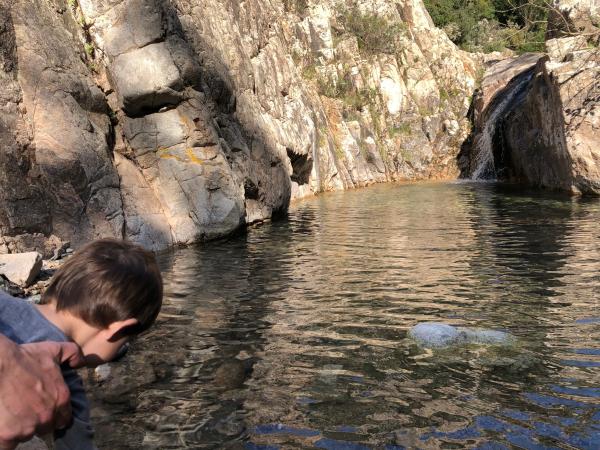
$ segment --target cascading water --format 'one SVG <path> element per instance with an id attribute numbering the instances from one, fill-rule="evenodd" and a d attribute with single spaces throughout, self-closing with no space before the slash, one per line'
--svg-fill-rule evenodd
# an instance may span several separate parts
<path id="1" fill-rule="evenodd" d="M 471 173 L 471 179 L 476 180 L 495 179 L 496 175 L 496 169 L 494 163 L 493 138 L 496 132 L 496 128 L 498 124 L 514 103 L 515 98 L 520 94 L 531 80 L 533 73 L 530 73 L 515 82 L 513 86 L 508 86 L 501 94 L 505 97 L 494 106 L 491 112 L 485 120 L 485 124 L 476 143 L 475 150 L 475 157 L 473 163 L 474 168 Z"/>

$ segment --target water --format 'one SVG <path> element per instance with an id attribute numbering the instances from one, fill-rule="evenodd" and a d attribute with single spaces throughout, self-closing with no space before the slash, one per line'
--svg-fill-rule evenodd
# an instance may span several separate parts
<path id="1" fill-rule="evenodd" d="M 534 73 L 530 73 L 517 80 L 513 86 L 505 90 L 508 92 L 502 92 L 503 97 L 501 101 L 495 105 L 489 114 L 485 119 L 485 124 L 478 138 L 474 151 L 475 155 L 474 162 L 474 168 L 471 175 L 472 180 L 494 179 L 496 176 L 496 169 L 494 159 L 494 145 L 493 141 L 497 127 L 501 120 L 512 107 L 517 96 L 523 93 L 524 89 L 529 83 Z"/>
<path id="2" fill-rule="evenodd" d="M 167 298 L 157 326 L 133 344 L 130 353 L 112 368 L 112 378 L 91 390 L 98 445 L 102 449 L 234 448 L 257 449 L 322 448 L 326 449 L 469 448 L 493 449 L 600 448 L 600 313 L 598 297 L 600 282 L 600 202 L 518 192 L 491 184 L 459 183 L 382 186 L 350 192 L 329 194 L 295 205 L 286 220 L 260 226 L 232 239 L 162 255 Z M 510 348 L 466 347 L 435 351 L 417 348 L 406 336 L 407 330 L 418 322 L 431 320 L 508 331 L 520 342 Z"/>

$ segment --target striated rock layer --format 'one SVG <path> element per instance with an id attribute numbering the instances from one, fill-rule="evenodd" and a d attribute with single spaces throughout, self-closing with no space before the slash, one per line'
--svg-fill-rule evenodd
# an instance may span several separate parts
<path id="1" fill-rule="evenodd" d="M 466 116 L 478 69 L 470 56 L 456 48 L 441 30 L 436 29 L 420 0 L 303 1 L 225 0 L 0 0 L 0 253 L 36 249 L 48 256 L 66 240 L 74 246 L 100 236 L 125 237 L 154 250 L 223 236 L 242 226 L 286 212 L 290 200 L 322 191 L 351 188 L 384 181 L 456 177 L 456 155 L 470 128 Z"/>

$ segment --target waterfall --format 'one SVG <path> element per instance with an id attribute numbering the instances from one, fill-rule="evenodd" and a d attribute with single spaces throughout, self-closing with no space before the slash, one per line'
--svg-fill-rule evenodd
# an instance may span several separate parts
<path id="1" fill-rule="evenodd" d="M 471 180 L 494 179 L 496 174 L 494 163 L 493 140 L 498 123 L 510 109 L 516 96 L 521 93 L 532 77 L 534 73 L 530 72 L 525 76 L 516 81 L 512 86 L 508 85 L 504 90 L 500 91 L 500 95 L 505 96 L 502 100 L 494 106 L 491 112 L 485 120 L 485 124 L 477 140 L 475 148 L 475 157 L 473 162 L 474 168 L 471 173 Z"/>

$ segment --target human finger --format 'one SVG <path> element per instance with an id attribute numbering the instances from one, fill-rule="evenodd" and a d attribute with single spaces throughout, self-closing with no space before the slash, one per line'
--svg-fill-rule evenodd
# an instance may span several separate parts
<path id="1" fill-rule="evenodd" d="M 58 365 L 68 362 L 70 367 L 75 368 L 83 367 L 85 360 L 79 346 L 72 342 L 47 342 L 43 342 L 32 344 L 24 344 L 23 346 L 29 347 L 30 346 L 35 346 L 35 351 L 39 353 L 45 353 L 51 357 L 56 363 Z"/>

